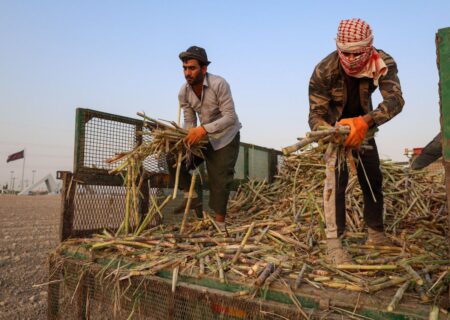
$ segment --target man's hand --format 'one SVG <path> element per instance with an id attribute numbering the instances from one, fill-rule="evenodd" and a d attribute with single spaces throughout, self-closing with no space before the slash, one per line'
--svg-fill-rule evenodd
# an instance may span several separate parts
<path id="1" fill-rule="evenodd" d="M 358 116 L 360 117 L 348 118 L 340 120 L 337 124 L 343 126 L 345 125 L 350 127 L 350 132 L 347 138 L 344 143 L 344 146 L 352 148 L 359 148 L 367 132 L 369 127 L 367 123 L 362 116 Z"/>
<path id="2" fill-rule="evenodd" d="M 188 145 L 193 145 L 198 143 L 201 139 L 207 135 L 207 133 L 203 126 L 197 126 L 199 127 L 189 129 L 188 133 L 185 139 Z"/>

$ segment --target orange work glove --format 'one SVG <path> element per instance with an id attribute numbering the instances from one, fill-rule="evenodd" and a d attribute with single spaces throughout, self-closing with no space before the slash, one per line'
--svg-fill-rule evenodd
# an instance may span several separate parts
<path id="1" fill-rule="evenodd" d="M 362 142 L 368 130 L 368 125 L 361 115 L 360 117 L 349 118 L 343 119 L 338 122 L 338 125 L 344 126 L 345 125 L 350 127 L 350 132 L 347 138 L 344 143 L 344 146 L 352 148 L 358 148 Z"/>
<path id="2" fill-rule="evenodd" d="M 189 129 L 188 133 L 185 139 L 187 143 L 187 144 L 191 145 L 196 144 L 204 137 L 208 134 L 203 126 L 199 126 L 194 128 Z"/>

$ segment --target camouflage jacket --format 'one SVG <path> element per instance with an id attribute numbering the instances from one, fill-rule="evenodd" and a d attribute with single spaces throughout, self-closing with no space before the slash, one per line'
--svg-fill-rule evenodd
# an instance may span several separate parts
<path id="1" fill-rule="evenodd" d="M 309 87 L 309 100 L 310 104 L 309 123 L 312 130 L 316 129 L 321 123 L 325 122 L 332 124 L 339 120 L 347 101 L 347 91 L 344 72 L 340 64 L 337 51 L 334 51 L 319 63 L 315 68 L 310 80 Z M 397 67 L 393 58 L 382 50 L 377 50 L 388 67 L 388 73 L 379 79 L 379 87 L 383 100 L 374 111 L 373 109 L 371 95 L 377 87 L 373 84 L 373 80 L 368 78 L 361 78 L 360 85 L 360 98 L 362 107 L 365 112 L 371 114 L 376 126 L 383 124 L 399 113 L 404 105 L 400 83 L 397 74 Z"/>

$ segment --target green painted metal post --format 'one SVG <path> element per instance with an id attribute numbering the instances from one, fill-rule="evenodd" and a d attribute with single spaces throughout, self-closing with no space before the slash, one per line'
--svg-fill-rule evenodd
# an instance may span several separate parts
<path id="1" fill-rule="evenodd" d="M 249 180 L 249 148 L 248 146 L 244 146 L 244 180 Z"/>
<path id="2" fill-rule="evenodd" d="M 445 28 L 443 29 L 439 29 L 436 36 L 437 56 L 437 61 L 439 72 L 439 86 L 440 106 L 441 126 L 443 150 L 443 159 L 445 171 L 445 179 L 447 194 L 447 208 L 450 208 L 450 28 Z M 450 231 L 450 210 L 448 210 L 448 227 Z M 449 231 L 448 243 L 449 257 L 450 255 L 450 233 Z"/>

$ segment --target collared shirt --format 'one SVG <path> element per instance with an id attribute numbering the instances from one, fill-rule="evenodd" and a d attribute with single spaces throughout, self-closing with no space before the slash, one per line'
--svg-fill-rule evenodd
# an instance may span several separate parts
<path id="1" fill-rule="evenodd" d="M 203 82 L 203 88 L 201 98 L 199 99 L 189 84 L 183 84 L 178 95 L 179 102 L 184 112 L 184 127 L 187 129 L 197 126 L 197 116 L 205 129 L 208 133 L 209 140 L 214 150 L 221 149 L 230 143 L 239 131 L 242 126 L 235 111 L 234 104 L 229 84 L 222 77 L 207 73 Z"/>

